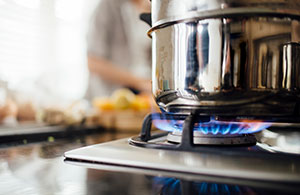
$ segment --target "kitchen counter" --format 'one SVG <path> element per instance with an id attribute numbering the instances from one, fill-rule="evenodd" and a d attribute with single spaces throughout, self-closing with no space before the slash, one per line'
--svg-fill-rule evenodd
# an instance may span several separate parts
<path id="1" fill-rule="evenodd" d="M 254 181 L 236 182 L 240 184 L 235 184 L 235 181 L 229 178 L 222 179 L 205 177 L 200 178 L 192 177 L 187 177 L 165 176 L 163 172 L 154 172 L 147 174 L 111 168 L 104 170 L 91 169 L 80 166 L 72 165 L 64 162 L 63 153 L 69 150 L 89 145 L 132 136 L 132 133 L 119 133 L 106 131 L 88 135 L 72 136 L 72 138 L 54 139 L 50 139 L 47 141 L 25 144 L 12 145 L 6 146 L 3 142 L 0 151 L 0 194 L 188 194 L 192 193 L 203 194 L 211 193 L 218 194 L 252 194 L 273 193 L 274 191 L 278 193 L 293 193 L 296 185 L 283 185 L 279 189 L 277 184 L 269 183 L 258 185 Z"/>

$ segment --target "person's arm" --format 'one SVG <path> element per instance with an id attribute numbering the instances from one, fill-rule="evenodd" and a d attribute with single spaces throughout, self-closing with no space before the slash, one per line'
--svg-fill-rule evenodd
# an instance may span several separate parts
<path id="1" fill-rule="evenodd" d="M 130 87 L 145 93 L 151 93 L 151 81 L 143 78 L 139 78 L 133 75 L 124 69 L 115 65 L 108 60 L 104 59 L 106 58 L 97 57 L 89 55 L 88 58 L 88 67 L 90 72 L 98 75 L 103 79 L 109 82 L 114 83 L 128 87 Z"/>

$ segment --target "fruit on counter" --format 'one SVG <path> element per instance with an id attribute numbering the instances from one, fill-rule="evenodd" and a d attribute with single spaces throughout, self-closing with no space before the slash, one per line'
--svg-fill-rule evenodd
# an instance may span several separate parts
<path id="1" fill-rule="evenodd" d="M 95 98 L 93 101 L 93 106 L 101 110 L 105 111 L 114 110 L 115 108 L 114 104 L 111 99 L 104 97 L 106 98 Z"/>
<path id="2" fill-rule="evenodd" d="M 136 98 L 135 94 L 128 89 L 122 88 L 124 89 L 119 89 L 113 92 L 113 93 L 111 97 L 116 109 L 122 109 L 122 110 L 130 108 L 130 107 L 132 103 Z"/>
<path id="3" fill-rule="evenodd" d="M 151 109 L 151 97 L 144 95 L 138 95 L 134 100 L 131 105 L 131 107 L 135 110 L 147 110 Z"/>
<path id="4" fill-rule="evenodd" d="M 93 99 L 93 106 L 97 109 L 93 109 L 94 113 L 86 118 L 85 124 L 91 125 L 99 125 L 108 129 L 122 130 L 127 131 L 140 131 L 144 118 L 147 114 L 151 112 L 155 112 L 159 111 L 158 107 L 155 102 L 153 97 L 149 94 L 142 94 L 136 95 L 127 89 L 119 89 L 114 92 L 111 97 L 101 97 Z"/>
<path id="5" fill-rule="evenodd" d="M 146 110 L 151 110 L 151 106 L 153 101 L 151 96 L 147 95 L 135 95 L 131 90 L 122 88 L 115 91 L 110 98 L 95 98 L 93 101 L 93 106 L 97 108 L 102 111 L 123 110 L 127 110 L 129 109 L 137 111 Z"/>

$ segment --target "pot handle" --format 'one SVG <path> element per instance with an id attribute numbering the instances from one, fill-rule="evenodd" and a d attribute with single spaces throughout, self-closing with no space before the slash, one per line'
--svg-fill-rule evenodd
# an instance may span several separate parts
<path id="1" fill-rule="evenodd" d="M 152 23 L 151 17 L 151 13 L 141 13 L 139 17 L 140 17 L 140 20 L 144 21 L 146 23 L 151 27 Z"/>

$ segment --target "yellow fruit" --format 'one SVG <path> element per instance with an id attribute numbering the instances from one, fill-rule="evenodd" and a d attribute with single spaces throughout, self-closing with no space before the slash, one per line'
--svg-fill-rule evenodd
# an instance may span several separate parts
<path id="1" fill-rule="evenodd" d="M 133 102 L 131 107 L 132 109 L 140 111 L 141 110 L 150 110 L 151 108 L 151 104 L 149 96 L 142 95 L 138 95 Z"/>
<path id="2" fill-rule="evenodd" d="M 114 106 L 113 102 L 108 98 L 95 98 L 93 101 L 93 106 L 99 109 L 100 110 L 106 111 L 110 110 L 114 110 L 115 107 Z"/>
<path id="3" fill-rule="evenodd" d="M 111 97 L 114 104 L 115 108 L 120 109 L 127 109 L 131 107 L 131 105 L 135 99 L 136 98 L 135 94 L 128 89 L 124 89 L 126 88 L 122 89 L 119 89 L 114 92 Z"/>
<path id="4" fill-rule="evenodd" d="M 132 102 L 131 107 L 131 109 L 138 111 L 140 110 L 140 104 L 139 106 L 140 103 L 137 99 L 137 98 Z"/>

